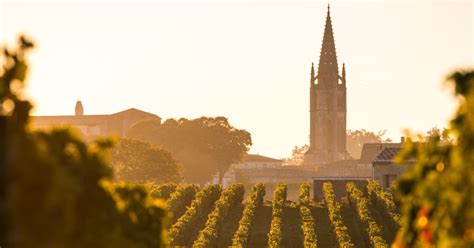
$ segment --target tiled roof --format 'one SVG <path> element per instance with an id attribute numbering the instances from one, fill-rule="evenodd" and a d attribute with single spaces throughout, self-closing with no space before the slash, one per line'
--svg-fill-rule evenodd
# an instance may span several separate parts
<path id="1" fill-rule="evenodd" d="M 361 155 L 359 161 L 361 163 L 368 164 L 372 163 L 372 162 L 376 156 L 380 153 L 380 151 L 387 147 L 391 148 L 402 147 L 402 143 L 365 143 L 362 148 Z"/>
<path id="2" fill-rule="evenodd" d="M 379 163 L 377 164 L 384 163 L 393 163 L 394 160 L 396 156 L 401 150 L 403 148 L 397 147 L 384 147 L 374 159 L 372 163 L 374 164 Z"/>

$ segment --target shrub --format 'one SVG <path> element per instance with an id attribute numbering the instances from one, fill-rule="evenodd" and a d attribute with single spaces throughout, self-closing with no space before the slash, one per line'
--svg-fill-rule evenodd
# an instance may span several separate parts
<path id="1" fill-rule="evenodd" d="M 372 217 L 370 212 L 368 208 L 368 199 L 364 197 L 362 192 L 357 187 L 354 182 L 350 182 L 345 186 L 351 200 L 354 201 L 357 209 L 357 213 L 360 220 L 367 225 L 367 232 L 369 236 L 371 242 L 374 247 L 389 247 L 385 240 L 381 236 L 381 228 L 375 221 Z"/>
<path id="2" fill-rule="evenodd" d="M 218 234 L 222 227 L 224 221 L 228 214 L 230 209 L 241 203 L 243 199 L 244 192 L 244 188 L 242 184 L 233 184 L 226 188 L 222 193 L 219 199 L 215 204 L 214 208 L 209 215 L 205 225 L 204 229 L 200 231 L 197 240 L 194 241 L 193 247 L 216 247 L 218 238 Z"/>
<path id="3" fill-rule="evenodd" d="M 309 196 L 310 194 L 310 187 L 309 183 L 303 183 L 300 187 L 299 191 L 300 207 L 300 214 L 302 222 L 301 227 L 303 231 L 304 241 L 304 247 L 308 247 L 315 248 L 317 247 L 317 239 L 315 231 L 315 223 L 311 211 L 309 207 L 310 200 Z"/>
<path id="4" fill-rule="evenodd" d="M 287 195 L 287 185 L 282 183 L 278 183 L 276 187 L 274 192 L 274 196 L 272 204 L 272 219 L 269 233 L 268 234 L 268 247 L 281 247 L 282 237 L 282 216 L 284 205 Z"/>
<path id="5" fill-rule="evenodd" d="M 245 204 L 245 208 L 241 219 L 239 222 L 239 226 L 236 232 L 233 237 L 232 242 L 232 247 L 247 247 L 252 227 L 255 217 L 255 213 L 258 207 L 262 206 L 263 202 L 263 199 L 265 195 L 265 187 L 263 183 L 259 183 L 253 186 L 252 193 L 248 197 Z"/>
<path id="6" fill-rule="evenodd" d="M 109 140 L 99 140 L 86 144 L 69 129 L 53 129 L 49 131 L 33 131 L 28 128 L 29 115 L 32 105 L 20 95 L 19 90 L 23 85 L 27 72 L 27 65 L 24 55 L 33 45 L 21 36 L 17 51 L 7 50 L 1 54 L 0 60 L 4 63 L 0 76 L 0 170 L 1 181 L 0 217 L 7 226 L 1 230 L 3 246 L 9 247 L 157 247 L 165 245 L 163 230 L 165 215 L 165 209 L 161 201 L 151 199 L 145 187 L 125 185 L 114 187 L 110 182 L 112 172 L 106 162 L 106 151 L 113 143 Z"/>
<path id="7" fill-rule="evenodd" d="M 337 241 L 338 241 L 339 247 L 344 248 L 350 248 L 354 247 L 350 237 L 347 232 L 348 228 L 344 224 L 341 216 L 340 209 L 340 205 L 336 202 L 333 187 L 331 183 L 327 182 L 323 184 L 323 194 L 325 201 L 327 205 L 330 222 L 335 232 Z"/>
<path id="8" fill-rule="evenodd" d="M 196 230 L 196 226 L 200 219 L 205 218 L 204 213 L 207 209 L 211 208 L 216 200 L 218 199 L 222 189 L 221 185 L 217 184 L 205 186 L 202 190 L 198 192 L 195 198 L 192 202 L 191 205 L 187 210 L 184 215 L 179 218 L 175 224 L 171 227 L 170 232 L 171 245 L 176 246 L 185 245 L 193 241 L 189 238 L 195 236 L 199 230 Z"/>

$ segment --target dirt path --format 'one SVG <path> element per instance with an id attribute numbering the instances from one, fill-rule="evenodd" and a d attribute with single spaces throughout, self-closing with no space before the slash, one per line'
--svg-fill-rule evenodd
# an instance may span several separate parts
<path id="1" fill-rule="evenodd" d="M 315 230 L 318 242 L 318 247 L 324 247 L 331 248 L 338 247 L 337 241 L 334 232 L 330 223 L 328 212 L 327 208 L 319 204 L 314 204 L 310 207 L 315 223 Z"/>
<path id="2" fill-rule="evenodd" d="M 248 247 L 256 247 L 254 248 L 262 247 L 267 247 L 268 238 L 267 234 L 268 234 L 270 227 L 272 216 L 272 208 L 271 203 L 266 203 L 265 205 L 258 208 L 255 215 L 255 220 L 251 233 Z"/>
<path id="3" fill-rule="evenodd" d="M 385 210 L 384 206 L 376 206 L 371 204 L 367 205 L 369 206 L 369 211 L 371 212 L 372 216 L 377 224 L 381 227 L 382 231 L 382 236 L 386 241 L 388 244 L 392 243 L 395 238 L 396 234 L 398 228 L 397 227 L 394 223 L 389 217 Z"/>
<path id="4" fill-rule="evenodd" d="M 185 240 L 186 240 L 185 244 L 179 244 L 181 245 L 191 247 L 193 243 L 197 238 L 199 231 L 203 229 L 207 220 L 209 213 L 213 210 L 215 202 L 214 200 L 213 205 L 212 205 L 204 210 L 203 213 L 198 214 L 199 217 L 194 228 L 195 231 L 190 231 L 190 232 L 186 234 Z"/>
<path id="5" fill-rule="evenodd" d="M 341 203 L 341 213 L 344 223 L 348 228 L 348 232 L 350 236 L 352 241 L 356 247 L 371 247 L 370 241 L 368 237 L 367 231 L 365 229 L 365 225 L 359 220 L 354 208 L 352 208 L 349 204 L 345 203 Z"/>
<path id="6" fill-rule="evenodd" d="M 244 206 L 240 203 L 239 205 L 231 209 L 227 217 L 224 221 L 224 224 L 221 231 L 220 230 L 218 241 L 218 247 L 228 247 L 232 245 L 232 238 L 234 234 L 238 228 L 240 219 L 242 218 L 243 210 Z"/>
<path id="7" fill-rule="evenodd" d="M 289 248 L 303 248 L 303 233 L 301 227 L 301 220 L 299 206 L 293 203 L 289 203 L 284 205 L 282 220 L 283 218 L 282 227 L 282 247 Z"/>

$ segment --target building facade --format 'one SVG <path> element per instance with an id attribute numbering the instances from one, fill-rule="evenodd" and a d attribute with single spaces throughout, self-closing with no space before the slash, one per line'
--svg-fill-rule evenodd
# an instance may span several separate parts
<path id="1" fill-rule="evenodd" d="M 308 166 L 313 166 L 326 165 L 346 158 L 346 79 L 345 66 L 343 63 L 341 75 L 339 75 L 339 71 L 332 26 L 329 5 L 326 20 L 317 74 L 316 74 L 313 63 L 311 67 L 310 80 L 310 146 L 305 155 L 304 164 Z"/>
<path id="2" fill-rule="evenodd" d="M 224 175 L 222 183 L 224 187 L 226 187 L 231 184 L 237 182 L 237 174 L 245 176 L 239 178 L 242 180 L 242 178 L 252 178 L 248 180 L 263 180 L 258 182 L 264 182 L 271 181 L 272 171 L 279 171 L 283 164 L 283 160 L 276 159 L 256 154 L 247 154 L 244 158 L 242 162 L 231 165 L 231 167 Z M 219 179 L 218 174 L 215 174 L 211 182 L 214 183 L 219 183 Z"/>
<path id="3" fill-rule="evenodd" d="M 277 159 L 272 158 L 256 154 L 249 154 L 244 158 L 243 162 L 236 164 L 232 166 L 234 169 L 276 169 L 281 168 L 282 164 L 283 164 L 283 160 Z"/>
<path id="4" fill-rule="evenodd" d="M 84 115 L 84 108 L 81 101 L 77 101 L 75 109 L 75 115 L 49 116 L 32 116 L 33 128 L 44 129 L 51 128 L 57 126 L 71 126 L 77 129 L 84 138 L 88 138 L 110 136 L 117 136 L 121 138 L 126 138 L 126 132 L 130 127 L 139 122 L 146 120 L 156 120 L 161 122 L 161 118 L 159 116 L 133 108 L 116 113 L 107 115 Z"/>
<path id="5" fill-rule="evenodd" d="M 373 169 L 373 180 L 377 181 L 380 185 L 386 189 L 391 187 L 392 183 L 408 170 L 415 162 L 414 158 L 410 160 L 405 164 L 399 164 L 394 161 L 396 157 L 402 148 L 400 147 L 384 147 L 377 155 L 372 161 Z"/>

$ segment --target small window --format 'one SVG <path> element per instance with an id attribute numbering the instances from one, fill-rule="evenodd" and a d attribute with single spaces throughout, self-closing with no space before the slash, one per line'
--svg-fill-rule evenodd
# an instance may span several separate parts
<path id="1" fill-rule="evenodd" d="M 385 176 L 384 174 L 383 180 L 383 184 L 385 189 L 391 188 L 390 187 L 393 181 L 395 181 L 397 177 L 397 175 L 391 174 L 386 174 Z"/>

